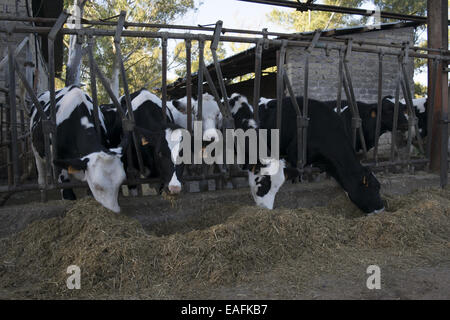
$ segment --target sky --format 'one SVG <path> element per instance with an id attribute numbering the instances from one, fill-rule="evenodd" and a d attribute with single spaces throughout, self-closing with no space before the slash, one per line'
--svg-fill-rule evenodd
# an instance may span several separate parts
<path id="1" fill-rule="evenodd" d="M 223 28 L 234 28 L 256 30 L 260 30 L 263 28 L 268 28 L 268 31 L 291 33 L 296 30 L 289 30 L 276 24 L 269 22 L 267 16 L 275 7 L 273 6 L 234 0 L 195 0 L 197 10 L 190 12 L 179 18 L 174 22 L 175 24 L 192 25 L 199 25 L 213 24 L 219 20 L 223 20 Z M 427 85 L 427 80 L 426 71 L 416 75 L 414 79 L 424 85 Z M 374 9 L 373 1 L 367 1 L 361 8 L 370 9 Z M 279 10 L 290 12 L 294 9 L 280 7 L 276 7 Z M 169 50 L 175 47 L 176 41 L 169 43 Z M 169 76 L 175 77 L 174 73 L 169 72 Z M 229 48 L 226 53 L 231 54 Z M 315 1 L 319 3 L 323 1 Z M 423 34 L 426 36 L 426 32 Z"/>

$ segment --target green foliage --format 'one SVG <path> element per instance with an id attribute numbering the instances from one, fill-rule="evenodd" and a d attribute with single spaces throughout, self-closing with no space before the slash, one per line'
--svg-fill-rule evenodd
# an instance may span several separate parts
<path id="1" fill-rule="evenodd" d="M 419 98 L 427 96 L 427 90 L 428 90 L 427 86 L 425 86 L 417 82 L 414 83 L 414 88 L 415 98 Z"/>
<path id="2" fill-rule="evenodd" d="M 172 66 L 175 70 L 176 75 L 181 78 L 184 78 L 186 75 L 186 46 L 184 41 L 177 43 L 174 52 L 174 66 Z M 197 72 L 199 68 L 198 43 L 198 41 L 192 41 L 191 52 L 191 72 Z M 210 49 L 211 41 L 205 41 L 204 58 L 205 65 L 208 65 L 213 62 L 212 53 Z M 217 55 L 219 60 L 223 59 L 226 53 L 224 47 L 224 43 L 220 41 L 217 51 Z"/>
<path id="3" fill-rule="evenodd" d="M 312 31 L 318 29 L 329 29 L 338 28 L 346 26 L 358 24 L 359 21 L 357 16 L 351 17 L 353 16 L 328 12 L 316 11 L 307 11 L 303 12 L 297 11 L 293 11 L 287 12 L 275 9 L 268 14 L 269 21 L 276 23 L 288 29 L 293 32 L 299 32 Z M 350 7 L 356 7 L 360 5 L 365 1 L 362 0 L 325 0 L 323 4 Z"/>
<path id="4" fill-rule="evenodd" d="M 86 4 L 84 12 L 84 18 L 94 20 L 106 19 L 118 15 L 122 9 L 127 11 L 127 20 L 135 22 L 160 23 L 169 23 L 190 10 L 194 9 L 194 0 L 155 0 L 151 1 L 145 0 L 89 0 Z M 128 80 L 130 92 L 145 87 L 150 89 L 161 86 L 161 56 L 160 39 L 128 38 L 123 37 L 121 41 L 121 48 Z M 115 66 L 115 49 L 112 37 L 96 37 L 96 44 L 94 50 L 94 56 L 105 76 L 111 79 L 113 76 L 112 71 Z M 90 85 L 87 54 L 83 56 L 81 82 L 87 85 L 90 92 Z M 99 102 L 103 103 L 110 101 L 102 85 L 98 82 L 98 88 Z M 72 11 L 73 0 L 65 0 L 66 10 Z M 128 28 L 134 30 L 158 31 L 157 29 L 143 28 Z M 111 26 L 105 27 L 97 26 L 97 28 L 111 29 Z M 67 61 L 67 47 L 64 60 Z M 116 21 L 117 17 L 110 20 Z M 64 42 L 68 42 L 67 36 Z M 118 87 L 123 88 L 122 84 Z"/>

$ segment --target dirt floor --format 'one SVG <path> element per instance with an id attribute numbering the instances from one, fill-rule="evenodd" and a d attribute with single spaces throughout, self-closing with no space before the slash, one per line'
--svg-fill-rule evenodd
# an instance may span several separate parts
<path id="1" fill-rule="evenodd" d="M 419 172 L 414 175 L 376 174 L 382 185 L 382 194 L 387 203 L 387 211 L 374 216 L 366 216 L 357 209 L 334 182 L 327 179 L 316 183 L 285 184 L 277 197 L 274 210 L 270 211 L 256 208 L 247 188 L 184 194 L 174 199 L 152 196 L 120 199 L 122 212 L 118 215 L 108 211 L 89 198 L 74 202 L 57 201 L 58 192 L 49 195 L 51 200 L 46 203 L 39 202 L 39 193 L 31 192 L 12 195 L 0 209 L 0 298 L 55 299 L 63 298 L 176 299 L 450 299 L 450 190 L 438 190 L 439 177 Z M 66 288 L 67 266 L 74 264 L 81 267 L 81 290 L 70 290 Z M 369 276 L 367 267 L 375 264 L 381 269 L 381 289 L 368 289 L 366 283 Z"/>

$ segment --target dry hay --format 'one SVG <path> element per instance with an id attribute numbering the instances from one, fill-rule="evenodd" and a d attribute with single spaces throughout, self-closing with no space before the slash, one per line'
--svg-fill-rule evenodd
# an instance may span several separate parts
<path id="1" fill-rule="evenodd" d="M 162 236 L 148 235 L 136 220 L 109 211 L 90 199 L 79 200 L 62 218 L 53 218 L 32 223 L 25 230 L 0 242 L 0 288 L 21 296 L 61 298 L 72 297 L 106 297 L 110 295 L 131 297 L 170 298 L 198 287 L 217 286 L 250 280 L 252 276 L 276 270 L 288 278 L 294 274 L 304 280 L 313 275 L 328 270 L 338 264 L 345 271 L 345 266 L 365 259 L 362 253 L 390 250 L 401 255 L 410 252 L 425 252 L 427 247 L 439 248 L 438 252 L 450 252 L 450 190 L 429 189 L 415 192 L 404 196 L 385 196 L 388 205 L 386 212 L 373 216 L 365 216 L 344 196 L 338 196 L 326 206 L 309 209 L 279 209 L 271 211 L 246 206 L 242 207 L 220 224 L 193 231 Z M 66 285 L 67 274 L 65 269 L 70 265 L 77 265 L 81 267 L 82 290 L 67 290 Z"/>

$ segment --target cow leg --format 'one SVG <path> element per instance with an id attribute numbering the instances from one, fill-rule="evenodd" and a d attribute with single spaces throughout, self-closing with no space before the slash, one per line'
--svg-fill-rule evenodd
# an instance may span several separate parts
<path id="1" fill-rule="evenodd" d="M 68 189 L 61 189 L 62 199 L 67 200 L 76 200 L 76 196 L 72 189 L 70 188 Z M 70 179 L 67 171 L 68 170 L 62 169 L 58 175 L 58 181 L 61 182 L 59 183 L 70 182 Z"/>

